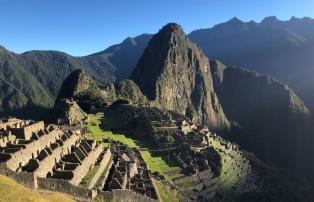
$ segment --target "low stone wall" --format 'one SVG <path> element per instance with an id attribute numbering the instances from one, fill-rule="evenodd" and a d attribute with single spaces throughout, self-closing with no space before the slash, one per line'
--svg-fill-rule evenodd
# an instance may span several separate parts
<path id="1" fill-rule="evenodd" d="M 37 187 L 37 183 L 35 179 L 34 173 L 30 173 L 24 172 L 18 173 L 11 170 L 7 167 L 5 163 L 1 163 L 0 166 L 0 174 L 8 177 L 14 180 L 18 183 L 22 184 L 26 187 L 32 189 L 38 188 Z"/>
<path id="2" fill-rule="evenodd" d="M 173 179 L 173 181 L 175 184 L 179 184 L 182 183 L 187 180 L 192 182 L 199 181 L 197 180 L 202 181 L 208 181 L 212 179 L 213 177 L 213 175 L 210 169 L 208 169 L 203 171 L 202 171 L 196 174 L 190 175 L 192 176 L 181 177 Z"/>
<path id="3" fill-rule="evenodd" d="M 46 135 L 41 136 L 38 140 L 32 142 L 25 145 L 27 147 L 23 148 L 22 148 L 18 151 L 12 154 L 11 159 L 9 159 L 6 163 L 7 165 L 10 169 L 15 171 L 20 165 L 23 166 L 28 163 L 30 159 L 35 158 L 37 157 L 38 151 L 40 151 L 46 147 L 46 145 L 48 145 L 55 142 L 63 132 L 60 130 L 55 130 Z"/>
<path id="4" fill-rule="evenodd" d="M 52 191 L 60 192 L 68 194 L 74 197 L 75 200 L 80 201 L 91 201 L 97 194 L 96 190 L 92 190 L 85 188 L 73 185 L 68 181 L 60 179 L 42 178 L 37 178 L 38 185 L 38 189 L 44 189 Z"/>
<path id="5" fill-rule="evenodd" d="M 39 162 L 39 166 L 37 170 L 35 171 L 35 175 L 38 177 L 46 177 L 47 173 L 52 172 L 52 170 L 57 162 L 61 160 L 62 156 L 69 153 L 70 150 L 72 145 L 74 145 L 77 140 L 79 140 L 80 137 L 78 135 L 74 134 L 73 133 L 70 137 L 70 138 L 63 142 L 63 146 L 61 147 L 59 147 L 52 151 L 52 154 L 46 157 L 46 158 Z"/>
<path id="6" fill-rule="evenodd" d="M 158 202 L 161 200 L 155 200 L 142 195 L 136 193 L 136 192 L 130 190 L 126 190 L 118 189 L 117 190 L 113 190 L 112 192 L 105 191 L 107 192 L 99 191 L 98 193 L 100 197 L 100 198 L 110 200 L 122 202 Z"/>
<path id="7" fill-rule="evenodd" d="M 99 145 L 89 153 L 88 152 L 88 156 L 81 162 L 81 165 L 76 168 L 73 172 L 74 177 L 69 181 L 74 185 L 79 185 L 81 181 L 87 173 L 89 171 L 90 167 L 94 165 L 96 163 L 97 159 L 103 150 L 103 146 Z"/>
<path id="8" fill-rule="evenodd" d="M 98 171 L 96 172 L 91 181 L 88 188 L 91 189 L 94 187 L 97 182 L 99 178 L 102 174 L 107 166 L 111 158 L 112 154 L 109 148 L 105 151 L 105 153 L 102 160 L 101 160 Z M 108 170 L 109 172 L 109 169 Z"/>
<path id="9" fill-rule="evenodd" d="M 101 188 L 103 188 L 104 187 L 109 174 L 110 169 L 112 166 L 114 162 L 112 161 L 114 160 L 110 160 L 108 166 L 108 173 L 107 171 L 103 177 L 102 176 L 103 181 L 101 183 Z"/>

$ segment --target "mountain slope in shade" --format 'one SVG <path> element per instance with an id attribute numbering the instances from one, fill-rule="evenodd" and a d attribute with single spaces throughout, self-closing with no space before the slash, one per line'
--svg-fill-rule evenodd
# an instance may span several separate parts
<path id="1" fill-rule="evenodd" d="M 308 110 L 299 97 L 286 85 L 268 76 L 258 74 L 258 73 L 238 68 L 226 68 L 219 62 L 215 61 L 211 61 L 211 68 L 213 76 L 215 89 L 225 113 L 229 120 L 235 121 L 246 129 L 243 131 L 234 131 L 232 138 L 242 146 L 248 150 L 253 152 L 263 159 L 289 171 L 295 174 L 302 172 L 303 176 L 310 177 L 310 171 L 314 165 L 312 161 L 308 161 L 307 158 L 312 158 L 314 155 L 312 147 L 314 140 L 312 121 Z"/>
<path id="2" fill-rule="evenodd" d="M 153 35 L 147 34 L 143 34 L 134 38 L 130 37 L 129 37 L 122 42 L 122 43 L 114 45 L 101 52 L 91 55 L 91 57 L 97 57 L 106 55 L 111 63 L 113 65 L 117 68 L 115 72 L 116 80 L 116 81 L 120 81 L 129 77 L 131 74 L 143 52 L 152 36 Z"/>
<path id="3" fill-rule="evenodd" d="M 40 113 L 47 107 L 51 107 L 53 104 L 53 96 L 45 90 L 45 88 L 41 85 L 39 83 L 34 75 L 25 69 L 20 65 L 19 58 L 15 54 L 10 52 L 3 48 L 0 48 L 0 91 L 1 95 L 0 102 L 0 115 L 13 115 L 20 114 L 24 117 L 28 117 L 34 109 Z M 35 117 L 39 118 L 38 116 Z"/>
<path id="4" fill-rule="evenodd" d="M 189 38 L 200 47 L 208 57 L 218 59 L 228 66 L 237 66 L 263 73 L 268 74 L 286 83 L 296 91 L 310 108 L 314 108 L 314 81 L 312 77 L 314 73 L 314 20 L 310 18 L 304 18 L 300 19 L 294 17 L 287 21 L 283 21 L 279 20 L 275 17 L 268 17 L 259 23 L 252 21 L 248 22 L 244 22 L 236 18 L 234 18 L 225 23 L 219 24 L 212 28 L 196 30 L 189 34 Z"/>
<path id="5" fill-rule="evenodd" d="M 81 57 L 74 57 L 65 53 L 54 51 L 31 51 L 20 54 L 15 54 L 0 46 L 0 85 L 1 89 L 0 112 L 0 116 L 13 115 L 23 116 L 29 118 L 39 118 L 52 107 L 55 99 L 58 94 L 62 83 L 70 73 L 77 69 L 83 69 L 95 79 L 98 84 L 105 85 L 109 82 L 118 81 L 127 78 L 138 60 L 151 36 L 149 35 L 142 35 L 135 38 L 128 38 L 120 44 L 115 45 L 101 52 L 92 55 Z"/>
<path id="6" fill-rule="evenodd" d="M 189 118 L 194 121 L 208 126 L 212 129 L 224 129 L 228 128 L 229 124 L 224 114 L 213 88 L 209 63 L 208 59 L 204 55 L 187 37 L 180 26 L 172 23 L 165 26 L 151 39 L 149 43 L 132 74 L 131 78 L 139 87 L 143 93 L 145 95 L 158 106 L 164 109 L 173 110 L 185 115 Z"/>

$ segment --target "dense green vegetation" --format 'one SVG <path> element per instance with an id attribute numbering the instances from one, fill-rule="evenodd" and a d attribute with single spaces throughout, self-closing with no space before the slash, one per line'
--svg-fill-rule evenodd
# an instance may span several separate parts
<path id="1" fill-rule="evenodd" d="M 20 54 L 13 53 L 0 46 L 0 92 L 1 96 L 0 103 L 0 115 L 18 115 L 27 118 L 39 118 L 53 106 L 55 99 L 59 92 L 60 86 L 67 76 L 76 69 L 83 69 L 95 79 L 98 84 L 105 85 L 106 83 L 127 78 L 135 65 L 150 37 L 149 35 L 144 35 L 134 38 L 129 38 L 121 43 L 113 46 L 101 52 L 91 55 L 83 57 L 74 57 L 65 53 L 56 51 L 31 51 Z"/>

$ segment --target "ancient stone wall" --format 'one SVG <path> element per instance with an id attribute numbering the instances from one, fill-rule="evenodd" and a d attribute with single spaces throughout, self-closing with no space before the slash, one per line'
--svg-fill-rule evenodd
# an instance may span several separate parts
<path id="1" fill-rule="evenodd" d="M 29 124 L 30 121 L 26 120 L 24 120 L 26 121 L 15 118 L 8 118 L 10 119 L 1 120 L 0 123 L 0 129 L 8 130 L 6 129 L 11 128 L 13 128 L 20 127 L 22 122 L 26 123 L 24 124 Z"/>
<path id="2" fill-rule="evenodd" d="M 34 132 L 35 133 L 39 131 L 39 130 L 44 129 L 44 122 L 42 121 L 40 121 L 35 123 L 19 128 L 12 128 L 12 134 L 16 135 L 18 139 L 19 138 L 29 140 L 30 140 Z"/>
<path id="3" fill-rule="evenodd" d="M 105 153 L 102 160 L 101 161 L 99 165 L 99 169 L 98 170 L 93 177 L 90 183 L 88 188 L 91 189 L 94 187 L 97 182 L 99 178 L 102 174 L 107 166 L 111 159 L 112 154 L 110 150 L 111 149 L 107 149 L 105 152 Z M 109 168 L 108 171 L 109 173 Z"/>
<path id="4" fill-rule="evenodd" d="M 14 180 L 18 183 L 22 184 L 28 188 L 33 189 L 37 187 L 37 186 L 34 174 L 32 173 L 23 172 L 19 173 L 13 171 L 8 168 L 5 164 L 6 163 L 0 163 L 0 174 L 8 177 Z"/>
<path id="5" fill-rule="evenodd" d="M 78 185 L 87 173 L 89 171 L 90 167 L 94 165 L 97 160 L 97 159 L 103 150 L 103 148 L 101 145 L 97 145 L 99 146 L 95 147 L 81 163 L 81 165 L 76 168 L 73 172 L 74 177 L 69 181 L 74 185 Z"/>
<path id="6" fill-rule="evenodd" d="M 60 130 L 55 130 L 50 132 L 50 133 L 46 135 L 42 135 L 38 140 L 32 142 L 25 145 L 25 148 L 22 148 L 18 151 L 12 154 L 12 157 L 6 163 L 9 168 L 14 171 L 21 166 L 23 166 L 28 163 L 30 159 L 38 157 L 37 156 L 39 151 L 43 149 L 48 145 L 55 142 L 63 132 Z"/>
<path id="7" fill-rule="evenodd" d="M 0 135 L 0 147 L 6 147 L 7 143 L 12 142 L 16 139 L 16 136 L 11 134 L 11 132 L 9 131 L 5 131 L 6 134 L 1 135 L 3 136 Z"/>
<path id="8" fill-rule="evenodd" d="M 83 201 L 90 201 L 96 196 L 97 192 L 94 190 L 92 190 L 85 188 L 73 185 L 68 181 L 60 179 L 42 178 L 37 178 L 38 186 L 39 189 L 44 189 L 52 191 L 60 192 L 68 194 L 74 197 L 76 199 L 74 200 Z"/>
<path id="9" fill-rule="evenodd" d="M 108 169 L 108 171 L 104 174 L 102 179 L 103 179 L 102 183 L 101 184 L 101 188 L 103 188 L 104 187 L 109 174 L 110 169 Z M 114 162 L 113 161 L 109 161 L 108 168 L 111 168 Z"/>
<path id="10" fill-rule="evenodd" d="M 52 170 L 56 163 L 60 161 L 63 155 L 65 155 L 69 153 L 72 145 L 73 145 L 78 141 L 80 137 L 76 134 L 72 134 L 69 138 L 63 142 L 63 146 L 61 148 L 60 146 L 53 150 L 51 155 L 47 156 L 46 158 L 39 162 L 39 166 L 37 170 L 35 172 L 35 176 L 42 177 L 46 177 L 46 175 L 50 172 L 52 172 Z"/>
<path id="11" fill-rule="evenodd" d="M 136 192 L 129 190 L 121 190 L 117 189 L 112 191 L 113 193 L 113 199 L 117 201 L 124 202 L 135 202 L 133 201 L 140 202 L 156 202 L 160 200 L 154 200 L 145 196 L 136 193 Z"/>
<path id="12" fill-rule="evenodd" d="M 110 191 L 98 191 L 99 197 L 104 200 L 109 200 L 123 202 L 135 202 L 133 201 L 140 202 L 158 202 L 161 200 L 155 200 L 142 195 L 136 193 L 136 192 L 129 190 L 116 189 L 109 192 Z"/>

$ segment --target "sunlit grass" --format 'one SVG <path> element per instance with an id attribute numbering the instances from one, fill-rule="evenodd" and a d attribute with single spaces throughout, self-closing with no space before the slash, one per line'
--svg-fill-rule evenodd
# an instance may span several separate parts
<path id="1" fill-rule="evenodd" d="M 0 201 L 3 202 L 34 202 L 49 202 L 60 201 L 69 202 L 73 202 L 75 201 L 69 198 L 64 194 L 58 193 L 43 193 L 25 188 L 23 185 L 17 183 L 13 180 L 7 177 L 0 175 Z"/>

